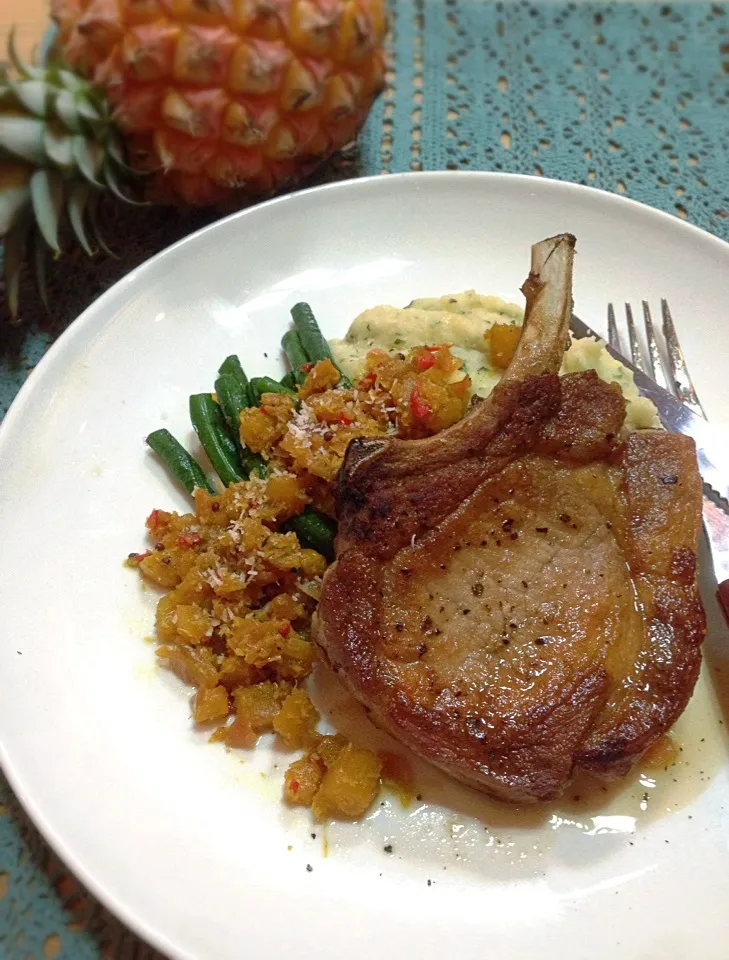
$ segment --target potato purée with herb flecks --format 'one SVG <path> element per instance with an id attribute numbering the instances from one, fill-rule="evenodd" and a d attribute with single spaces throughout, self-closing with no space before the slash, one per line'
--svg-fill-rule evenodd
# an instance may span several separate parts
<path id="1" fill-rule="evenodd" d="M 523 308 L 494 296 L 486 296 L 470 290 L 437 298 L 417 299 L 404 308 L 382 305 L 366 310 L 353 321 L 344 339 L 330 340 L 330 346 L 337 362 L 352 379 L 361 376 L 368 351 L 379 348 L 393 354 L 407 351 L 416 345 L 452 343 L 452 353 L 463 361 L 462 372 L 471 377 L 473 393 L 484 398 L 493 390 L 503 371 L 492 364 L 486 336 L 495 324 L 522 325 Z M 570 373 L 592 369 L 604 380 L 618 383 L 627 402 L 626 429 L 631 430 L 660 426 L 655 407 L 649 399 L 640 396 L 634 384 L 632 372 L 610 356 L 603 343 L 593 338 L 574 339 L 566 352 L 561 372 Z"/>

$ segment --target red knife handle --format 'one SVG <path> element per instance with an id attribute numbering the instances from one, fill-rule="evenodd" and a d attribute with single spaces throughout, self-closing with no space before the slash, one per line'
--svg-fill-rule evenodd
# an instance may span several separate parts
<path id="1" fill-rule="evenodd" d="M 729 579 L 719 583 L 717 590 L 717 596 L 728 622 L 729 620 Z"/>

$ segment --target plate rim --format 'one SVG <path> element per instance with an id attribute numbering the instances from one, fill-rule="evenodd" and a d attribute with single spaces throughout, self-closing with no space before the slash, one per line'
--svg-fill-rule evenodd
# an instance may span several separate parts
<path id="1" fill-rule="evenodd" d="M 711 241 L 729 258 L 729 241 L 675 215 L 632 198 L 599 187 L 528 174 L 477 170 L 438 170 L 434 171 L 405 171 L 393 174 L 358 177 L 312 186 L 260 202 L 228 214 L 190 233 L 154 254 L 119 279 L 89 304 L 62 332 L 31 371 L 10 405 L 0 425 L 0 472 L 6 438 L 46 373 L 69 343 L 92 323 L 104 324 L 103 311 L 122 285 L 133 285 L 160 260 L 188 244 L 230 222 L 267 209 L 294 204 L 314 194 L 368 190 L 378 185 L 377 189 L 396 189 L 399 183 L 418 180 L 427 188 L 428 183 L 475 181 L 495 183 L 505 181 L 521 183 L 526 190 L 559 190 L 580 195 L 593 194 L 609 204 L 637 209 L 642 213 L 698 239 Z M 197 960 L 185 947 L 175 943 L 150 920 L 144 917 L 106 888 L 102 880 L 95 877 L 52 825 L 52 816 L 37 805 L 10 755 L 0 729 L 0 767 L 20 807 L 54 853 L 102 906 L 146 943 L 174 960 Z"/>

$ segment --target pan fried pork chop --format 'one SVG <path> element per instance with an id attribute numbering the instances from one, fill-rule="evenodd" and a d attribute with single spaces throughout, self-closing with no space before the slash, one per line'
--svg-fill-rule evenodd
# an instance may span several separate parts
<path id="1" fill-rule="evenodd" d="M 600 381 L 593 372 L 557 377 L 571 314 L 571 278 L 574 238 L 562 235 L 533 247 L 525 325 L 514 360 L 493 394 L 457 425 L 432 438 L 414 441 L 363 439 L 351 443 L 340 478 L 337 559 L 326 574 L 314 635 L 328 662 L 380 725 L 418 754 L 462 780 L 501 799 L 519 802 L 545 801 L 556 796 L 578 766 L 604 776 L 622 775 L 673 723 L 687 704 L 698 674 L 705 621 L 696 583 L 696 552 L 701 520 L 701 484 L 690 438 L 649 430 L 618 439 L 626 408 L 618 386 Z"/>

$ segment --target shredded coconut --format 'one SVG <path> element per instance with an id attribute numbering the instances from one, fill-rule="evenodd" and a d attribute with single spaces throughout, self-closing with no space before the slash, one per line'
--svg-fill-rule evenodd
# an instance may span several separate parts
<path id="1" fill-rule="evenodd" d="M 221 571 L 210 568 L 202 574 L 202 579 L 210 586 L 214 589 L 221 586 L 223 583 L 223 579 L 221 575 Z"/>

